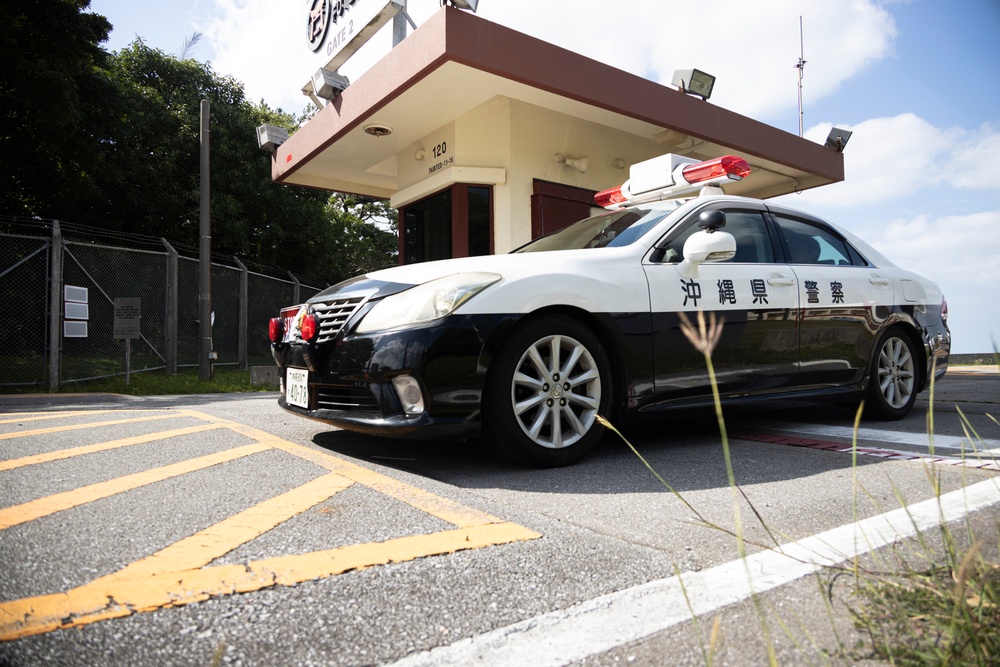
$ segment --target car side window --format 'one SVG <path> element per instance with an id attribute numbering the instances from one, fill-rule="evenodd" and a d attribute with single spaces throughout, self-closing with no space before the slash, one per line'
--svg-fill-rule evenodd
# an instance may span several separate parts
<path id="1" fill-rule="evenodd" d="M 828 230 L 808 222 L 780 215 L 774 215 L 784 243 L 790 264 L 816 264 L 846 266 L 855 265 L 855 258 L 861 258 L 841 238 Z"/>
<path id="2" fill-rule="evenodd" d="M 771 240 L 765 220 L 760 211 L 725 210 L 726 223 L 722 230 L 734 236 L 737 244 L 737 253 L 730 263 L 774 263 L 774 258 Z M 668 243 L 663 260 L 668 263 L 679 263 L 683 258 L 683 245 L 691 235 L 700 230 L 696 215 L 680 233 Z"/>

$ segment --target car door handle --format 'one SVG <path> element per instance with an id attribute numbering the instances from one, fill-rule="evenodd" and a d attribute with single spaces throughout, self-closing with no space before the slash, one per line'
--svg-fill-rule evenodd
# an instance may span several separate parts
<path id="1" fill-rule="evenodd" d="M 872 276 L 868 279 L 872 285 L 879 286 L 885 286 L 889 285 L 889 279 L 885 277 L 879 276 Z"/>
<path id="2" fill-rule="evenodd" d="M 767 278 L 767 283 L 772 286 L 791 286 L 795 284 L 794 279 L 786 276 L 773 276 Z"/>

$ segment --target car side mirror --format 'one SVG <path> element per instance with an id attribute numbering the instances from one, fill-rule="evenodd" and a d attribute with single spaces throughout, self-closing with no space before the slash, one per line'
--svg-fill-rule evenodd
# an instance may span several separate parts
<path id="1" fill-rule="evenodd" d="M 710 229 L 711 230 L 697 232 L 691 235 L 684 244 L 683 251 L 684 260 L 678 266 L 679 272 L 688 277 L 692 277 L 697 274 L 697 266 L 702 263 L 726 261 L 735 257 L 737 246 L 735 237 L 729 233 Z"/>

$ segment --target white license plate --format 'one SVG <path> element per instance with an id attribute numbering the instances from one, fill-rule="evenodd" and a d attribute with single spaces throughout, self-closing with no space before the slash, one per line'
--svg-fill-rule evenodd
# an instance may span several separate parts
<path id="1" fill-rule="evenodd" d="M 309 409 L 308 381 L 308 371 L 304 369 L 289 368 L 287 369 L 285 386 L 286 400 L 287 404 Z"/>

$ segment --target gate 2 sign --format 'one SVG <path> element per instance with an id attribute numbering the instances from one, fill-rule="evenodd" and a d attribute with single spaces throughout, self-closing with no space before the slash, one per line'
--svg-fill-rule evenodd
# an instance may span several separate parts
<path id="1" fill-rule="evenodd" d="M 304 38 L 303 43 L 306 50 L 303 60 L 306 69 L 305 76 L 309 83 L 302 89 L 306 92 L 312 92 L 311 77 L 320 67 L 334 71 L 345 62 L 402 9 L 402 5 L 387 0 L 305 0 L 305 13 L 303 17 Z"/>

